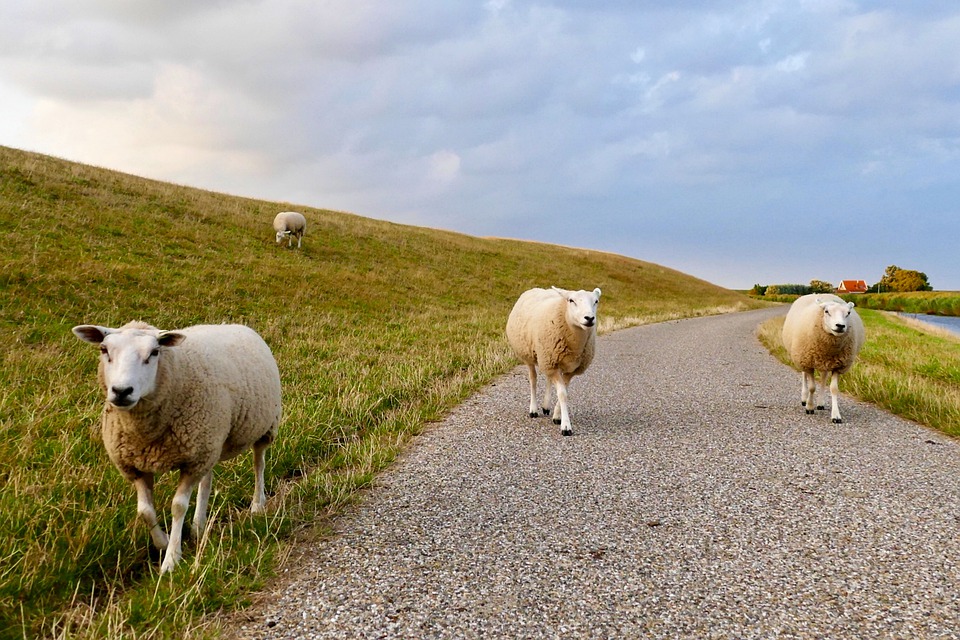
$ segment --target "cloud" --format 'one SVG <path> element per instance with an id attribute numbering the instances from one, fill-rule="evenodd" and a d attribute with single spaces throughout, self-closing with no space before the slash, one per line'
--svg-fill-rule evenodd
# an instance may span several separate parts
<path id="1" fill-rule="evenodd" d="M 0 97 L 5 121 L 20 124 L 0 129 L 1 142 L 197 186 L 490 235 L 518 236 L 617 251 L 663 263 L 730 286 L 783 278 L 803 282 L 818 266 L 792 229 L 797 219 L 812 220 L 813 235 L 844 238 L 853 266 L 886 262 L 885 256 L 937 260 L 935 267 L 915 266 L 960 290 L 960 268 L 944 249 L 922 251 L 897 220 L 920 215 L 946 237 L 960 231 L 952 202 L 960 201 L 960 124 L 960 10 L 945 2 L 926 3 L 742 0 L 661 2 L 617 0 L 491 0 L 467 4 L 425 0 L 384 3 L 372 0 L 165 2 L 33 0 L 0 8 Z M 729 248 L 745 241 L 761 257 L 745 265 Z"/>

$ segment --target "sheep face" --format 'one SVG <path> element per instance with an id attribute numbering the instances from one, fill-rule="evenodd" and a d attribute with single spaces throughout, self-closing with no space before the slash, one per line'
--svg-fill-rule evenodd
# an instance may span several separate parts
<path id="1" fill-rule="evenodd" d="M 276 234 L 276 240 L 277 244 L 281 243 L 284 237 L 290 236 L 293 233 L 289 230 L 282 231 L 278 231 Z"/>
<path id="2" fill-rule="evenodd" d="M 824 330 L 832 335 L 837 336 L 845 334 L 848 329 L 848 318 L 854 306 L 853 302 L 846 303 L 818 300 L 817 302 L 823 312 L 821 318 Z"/>
<path id="3" fill-rule="evenodd" d="M 578 326 L 586 330 L 595 326 L 597 317 L 597 309 L 601 291 L 598 287 L 590 292 L 582 290 L 578 291 L 568 291 L 553 287 L 556 292 L 567 299 L 566 317 L 567 321 L 571 326 Z"/>
<path id="4" fill-rule="evenodd" d="M 114 329 L 92 325 L 75 326 L 73 332 L 80 340 L 100 345 L 100 367 L 107 402 L 119 410 L 130 410 L 144 397 L 152 393 L 155 389 L 158 364 L 163 349 L 178 345 L 186 337 L 181 333 L 129 328 Z"/>

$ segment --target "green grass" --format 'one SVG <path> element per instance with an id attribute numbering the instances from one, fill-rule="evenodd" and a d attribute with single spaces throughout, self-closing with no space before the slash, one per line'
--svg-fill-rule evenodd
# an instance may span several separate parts
<path id="1" fill-rule="evenodd" d="M 854 301 L 858 307 L 918 314 L 925 314 L 951 316 L 960 316 L 960 292 L 941 292 L 921 292 L 864 294 L 843 296 L 848 300 Z"/>
<path id="2" fill-rule="evenodd" d="M 602 287 L 601 331 L 647 322 L 756 307 L 763 303 L 660 266 L 607 253 L 510 240 L 486 239 L 389 223 L 332 211 L 240 198 L 172 185 L 0 147 L 0 377 L 0 620 L 0 638 L 69 637 L 182 637 L 190 630 L 198 634 L 212 612 L 237 608 L 270 575 L 285 541 L 309 531 L 348 503 L 401 449 L 407 440 L 483 385 L 516 364 L 502 338 L 505 319 L 518 294 L 531 286 Z M 250 454 L 217 466 L 207 536 L 186 546 L 184 561 L 172 576 L 159 578 L 147 530 L 136 521 L 135 493 L 108 461 L 98 434 L 101 400 L 95 381 L 97 350 L 73 337 L 69 328 L 82 322 L 116 326 L 138 318 L 167 329 L 202 323 L 241 322 L 258 330 L 275 351 L 284 387 L 284 418 L 277 443 L 267 453 L 268 516 L 252 517 L 247 511 L 253 483 Z M 309 220 L 303 251 L 276 246 L 271 221 L 277 210 L 302 210 Z M 176 477 L 170 473 L 157 480 L 157 508 L 167 519 Z"/>
<path id="3" fill-rule="evenodd" d="M 907 321 L 892 314 L 859 308 L 859 313 L 865 324 L 867 339 L 853 369 L 840 378 L 841 390 L 865 401 L 873 403 L 895 414 L 937 429 L 950 436 L 960 437 L 960 339 L 944 331 Z M 784 317 L 777 317 L 762 324 L 757 332 L 762 343 L 783 362 L 791 364 L 780 338 Z"/>

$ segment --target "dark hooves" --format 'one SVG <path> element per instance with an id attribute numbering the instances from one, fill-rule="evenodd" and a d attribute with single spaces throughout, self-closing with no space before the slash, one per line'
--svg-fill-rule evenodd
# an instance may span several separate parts
<path id="1" fill-rule="evenodd" d="M 806 401 L 801 401 L 801 406 L 805 406 L 804 407 L 807 405 Z"/>
<path id="2" fill-rule="evenodd" d="M 550 409 L 546 408 L 542 408 L 542 414 L 545 416 L 549 416 L 550 414 Z"/>
<path id="3" fill-rule="evenodd" d="M 835 418 L 831 421 L 835 424 L 842 424 L 843 421 L 842 418 Z"/>
<path id="4" fill-rule="evenodd" d="M 815 408 L 818 410 L 825 410 L 825 406 L 823 405 L 819 405 Z"/>
<path id="5" fill-rule="evenodd" d="M 553 423 L 556 425 L 560 425 L 562 420 L 554 418 L 553 421 Z"/>
<path id="6" fill-rule="evenodd" d="M 535 412 L 528 413 L 530 418 L 538 418 L 539 416 L 539 414 Z"/>
<path id="7" fill-rule="evenodd" d="M 571 436 L 574 434 L 573 433 L 572 429 L 561 430 L 561 435 L 564 436 Z"/>
<path id="8" fill-rule="evenodd" d="M 814 415 L 815 413 L 815 411 L 811 409 L 806 409 L 805 412 L 806 415 Z"/>

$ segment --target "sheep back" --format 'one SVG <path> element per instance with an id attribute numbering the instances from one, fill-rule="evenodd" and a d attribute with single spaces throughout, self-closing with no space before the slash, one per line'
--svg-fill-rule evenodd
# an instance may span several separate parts
<path id="1" fill-rule="evenodd" d="M 301 213 L 295 212 L 279 212 L 274 219 L 273 225 L 275 232 L 282 233 L 288 231 L 295 234 L 304 232 L 306 227 L 306 219 Z"/>
<path id="2" fill-rule="evenodd" d="M 220 460 L 235 456 L 259 441 L 273 442 L 281 416 L 281 387 L 278 369 L 270 349 L 255 331 L 243 325 L 199 325 L 179 330 L 187 338 L 179 346 L 164 350 L 158 364 L 155 392 L 142 398 L 131 410 L 122 411 L 106 402 L 102 418 L 102 435 L 108 455 L 123 475 L 132 480 L 146 473 L 161 473 L 173 469 L 204 475 Z"/>
<path id="3" fill-rule="evenodd" d="M 808 294 L 797 299 L 791 306 L 785 319 L 782 334 L 783 344 L 795 365 L 802 370 L 813 370 L 828 372 L 846 373 L 853 365 L 865 338 L 865 331 L 859 315 L 853 309 L 847 318 L 848 329 L 843 335 L 835 336 L 824 329 L 822 320 L 823 312 L 817 300 L 848 304 L 840 298 L 831 294 Z"/>
<path id="4" fill-rule="evenodd" d="M 568 324 L 566 317 L 567 299 L 555 290 L 533 288 L 521 294 L 509 315 L 506 330 L 508 341 L 515 353 L 525 364 L 538 366 L 546 375 L 556 370 L 577 376 L 587 370 L 594 357 L 595 349 L 595 327 L 588 331 Z"/>

